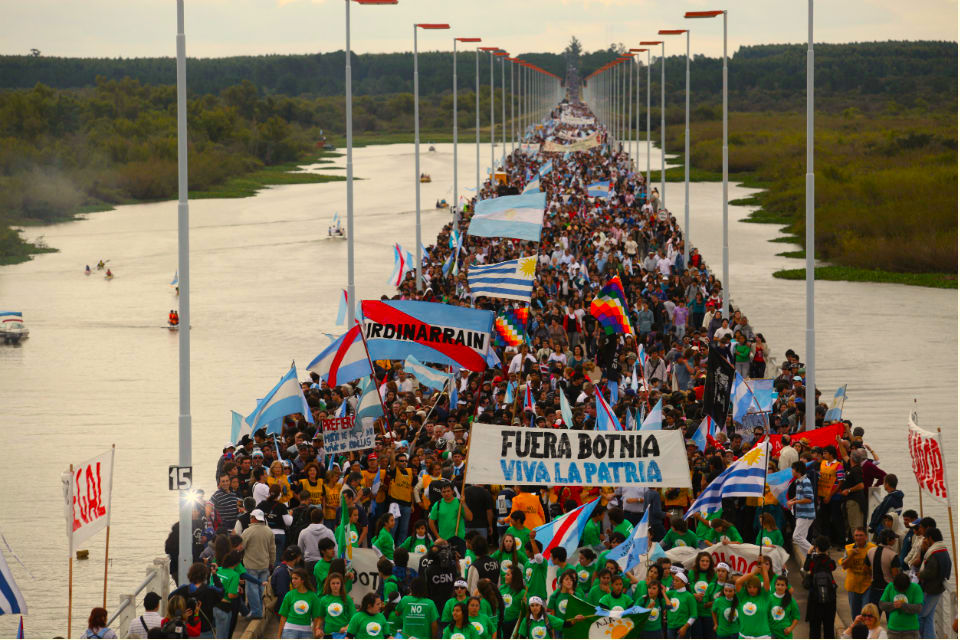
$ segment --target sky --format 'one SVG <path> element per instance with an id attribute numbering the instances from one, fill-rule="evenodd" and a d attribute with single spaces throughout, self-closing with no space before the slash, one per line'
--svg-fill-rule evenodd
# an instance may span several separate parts
<path id="1" fill-rule="evenodd" d="M 560 52 L 575 34 L 588 52 L 607 47 L 612 41 L 634 47 L 639 40 L 657 39 L 656 30 L 691 27 L 691 53 L 718 56 L 722 53 L 722 20 L 683 20 L 685 10 L 729 9 L 728 42 L 730 55 L 743 45 L 806 41 L 807 2 L 800 0 L 663 0 L 400 0 L 397 6 L 352 6 L 352 49 L 358 53 L 411 51 L 413 22 L 450 22 L 452 31 L 420 32 L 420 50 L 450 50 L 452 36 L 484 38 L 483 46 L 497 46 L 517 55 L 527 52 Z M 146 57 L 175 55 L 175 0 L 0 0 L 0 54 L 26 54 L 34 47 L 44 55 L 74 57 Z M 192 57 L 324 52 L 344 49 L 344 0 L 185 0 L 187 54 Z M 958 0 L 818 0 L 815 9 L 815 41 L 832 43 L 885 40 L 957 40 Z M 668 39 L 667 55 L 682 54 L 683 38 Z"/>

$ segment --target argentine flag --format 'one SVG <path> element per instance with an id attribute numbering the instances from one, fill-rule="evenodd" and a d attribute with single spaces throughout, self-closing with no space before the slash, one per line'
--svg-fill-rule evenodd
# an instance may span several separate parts
<path id="1" fill-rule="evenodd" d="M 523 194 L 534 193 L 540 192 L 540 182 L 539 177 L 527 183 L 523 191 Z"/>
<path id="2" fill-rule="evenodd" d="M 587 185 L 588 196 L 592 197 L 609 198 L 609 183 L 604 181 Z"/>
<path id="3" fill-rule="evenodd" d="M 341 326 L 345 324 L 348 306 L 347 296 L 347 292 L 344 288 L 340 297 L 336 321 L 336 326 Z"/>
<path id="4" fill-rule="evenodd" d="M 633 531 L 630 537 L 609 552 L 605 560 L 616 560 L 622 571 L 626 572 L 637 566 L 640 562 L 640 557 L 647 554 L 648 550 L 649 538 L 648 520 L 649 510 L 647 510 Z"/>
<path id="5" fill-rule="evenodd" d="M 692 517 L 697 512 L 704 514 L 711 513 L 721 509 L 721 499 L 732 497 L 762 497 L 764 493 L 764 480 L 768 457 L 769 445 L 766 441 L 749 450 L 716 478 L 704 489 L 684 516 L 684 519 Z"/>
<path id="6" fill-rule="evenodd" d="M 366 418 L 373 420 L 384 415 L 378 392 L 375 383 L 371 377 L 364 377 L 361 381 L 361 393 L 359 402 L 357 408 L 356 418 L 361 421 Z"/>
<path id="7" fill-rule="evenodd" d="M 250 425 L 251 431 L 255 431 L 262 426 L 291 414 L 302 413 L 309 423 L 313 423 L 314 421 L 298 380 L 295 366 L 291 365 L 290 369 L 270 392 L 259 402 L 254 412 L 245 418 L 245 422 Z"/>
<path id="8" fill-rule="evenodd" d="M 540 238 L 546 204 L 546 192 L 504 196 L 477 202 L 468 231 L 472 235 L 486 237 L 506 237 L 537 242 Z"/>
<path id="9" fill-rule="evenodd" d="M 639 430 L 662 430 L 662 397 L 644 419 Z"/>
<path id="10" fill-rule="evenodd" d="M 538 176 L 544 176 L 551 172 L 553 168 L 553 164 L 551 160 L 545 164 L 541 166 L 538 172 Z"/>
<path id="11" fill-rule="evenodd" d="M 404 363 L 404 370 L 413 375 L 422 385 L 438 390 L 442 390 L 449 380 L 451 376 L 445 372 L 439 371 L 423 364 L 413 356 L 409 354 Z"/>
<path id="12" fill-rule="evenodd" d="M 571 408 L 565 392 L 561 389 L 559 393 L 561 415 L 564 423 L 567 428 L 573 428 L 573 416 Z"/>

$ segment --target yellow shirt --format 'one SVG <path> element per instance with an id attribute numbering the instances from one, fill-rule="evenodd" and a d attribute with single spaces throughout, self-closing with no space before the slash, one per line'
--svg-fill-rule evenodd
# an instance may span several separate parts
<path id="1" fill-rule="evenodd" d="M 831 491 L 837 480 L 838 469 L 840 464 L 838 460 L 831 462 L 823 460 L 820 465 L 820 468 L 817 493 L 820 498 L 827 499 L 830 497 Z"/>
<path id="2" fill-rule="evenodd" d="M 376 502 L 381 503 L 385 501 L 386 497 L 386 478 L 388 474 L 387 470 L 382 470 L 380 490 L 376 494 L 374 498 Z M 379 468 L 373 471 L 362 471 L 363 477 L 363 486 L 373 489 L 374 480 L 379 469 Z"/>
<path id="3" fill-rule="evenodd" d="M 392 478 L 388 493 L 391 498 L 408 503 L 411 503 L 413 499 L 413 489 L 414 479 L 413 472 L 408 469 L 397 469 L 392 476 Z"/>
<path id="4" fill-rule="evenodd" d="M 340 495 L 342 487 L 342 483 L 338 483 L 332 484 L 328 483 L 324 483 L 323 487 L 324 501 L 324 518 L 327 520 L 335 520 L 337 510 L 340 505 Z"/>
<path id="5" fill-rule="evenodd" d="M 281 476 L 279 479 L 272 476 L 267 476 L 267 482 L 268 486 L 277 485 L 281 486 L 281 493 L 279 497 L 279 502 L 288 503 L 292 497 L 292 490 L 289 481 L 286 476 Z"/>
<path id="6" fill-rule="evenodd" d="M 322 480 L 318 479 L 315 484 L 311 484 L 308 479 L 304 478 L 299 481 L 300 486 L 299 491 L 305 490 L 310 492 L 311 498 L 311 504 L 316 505 L 321 505 L 324 495 L 324 484 Z"/>
<path id="7" fill-rule="evenodd" d="M 845 565 L 845 576 L 844 587 L 847 592 L 864 593 L 869 589 L 872 581 L 872 572 L 870 567 L 866 565 L 865 560 L 868 550 L 876 546 L 875 544 L 869 542 L 863 547 L 857 547 L 853 544 L 846 545 L 845 550 L 845 554 L 847 558 Z"/>

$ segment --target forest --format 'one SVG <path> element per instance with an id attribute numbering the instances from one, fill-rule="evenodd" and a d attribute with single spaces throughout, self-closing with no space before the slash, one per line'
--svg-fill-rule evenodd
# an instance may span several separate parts
<path id="1" fill-rule="evenodd" d="M 891 42 L 817 46 L 818 256 L 858 269 L 877 260 L 889 271 L 956 273 L 957 44 L 937 42 Z M 33 251 L 9 225 L 50 223 L 117 204 L 172 198 L 176 195 L 176 107 L 172 59 L 107 60 L 46 58 L 42 56 L 0 56 L 0 264 L 21 261 Z M 287 172 L 296 162 L 320 159 L 322 140 L 341 145 L 344 128 L 343 52 L 308 56 L 269 56 L 189 60 L 188 108 L 191 197 L 249 196 L 265 184 L 335 180 L 339 177 Z M 758 217 L 787 226 L 788 241 L 802 235 L 802 197 L 804 50 L 799 44 L 741 47 L 730 60 L 731 102 L 730 172 L 769 189 L 755 200 L 764 207 Z M 409 86 L 410 54 L 357 55 L 354 70 L 354 129 L 358 143 L 411 141 L 413 101 Z M 693 175 L 713 179 L 719 170 L 720 60 L 699 56 L 691 63 Z M 421 53 L 421 126 L 424 141 L 449 139 L 452 122 L 452 67 L 449 53 Z M 585 54 L 574 39 L 563 53 L 520 56 L 562 76 L 568 64 L 579 68 L 582 77 L 619 54 L 622 44 Z M 683 59 L 670 56 L 667 60 L 668 150 L 681 149 L 683 113 Z M 474 116 L 474 55 L 460 54 L 458 115 L 471 133 Z M 481 125 L 487 140 L 490 88 L 482 83 L 480 97 Z M 923 216 L 903 236 L 903 215 Z M 481 82 L 489 82 L 489 62 L 481 60 Z M 654 66 L 652 92 L 659 93 L 659 74 Z M 904 212 L 920 198 L 923 212 Z M 925 243 L 921 229 L 934 232 L 934 239 Z M 654 129 L 659 123 L 659 107 L 652 109 Z M 499 115 L 500 88 L 495 91 Z"/>

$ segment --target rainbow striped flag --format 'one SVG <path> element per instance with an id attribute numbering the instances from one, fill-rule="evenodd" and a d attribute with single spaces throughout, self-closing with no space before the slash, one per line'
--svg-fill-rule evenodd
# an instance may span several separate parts
<path id="1" fill-rule="evenodd" d="M 501 345 L 514 346 L 518 346 L 526 341 L 526 336 L 525 327 L 529 317 L 529 308 L 520 308 L 518 309 L 508 309 L 503 311 L 495 318 L 494 325 L 494 337 L 496 342 Z"/>
<path id="2" fill-rule="evenodd" d="M 624 290 L 619 276 L 614 276 L 600 291 L 595 299 L 591 302 L 590 312 L 599 322 L 607 334 L 619 333 L 634 334 L 627 313 L 627 305 Z"/>

